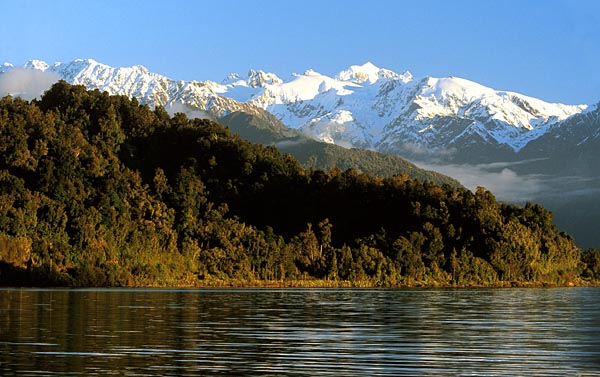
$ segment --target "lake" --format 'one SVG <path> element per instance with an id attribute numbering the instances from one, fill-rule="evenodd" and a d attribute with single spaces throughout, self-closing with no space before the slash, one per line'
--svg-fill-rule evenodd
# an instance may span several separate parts
<path id="1" fill-rule="evenodd" d="M 96 289 L 0 289 L 0 376 L 91 376 L 95 375 L 144 376 L 208 376 L 212 375 L 293 376 L 331 375 L 336 376 L 495 376 L 499 375 L 574 376 L 600 375 L 600 288 L 518 289 L 242 289 L 238 290 Z"/>

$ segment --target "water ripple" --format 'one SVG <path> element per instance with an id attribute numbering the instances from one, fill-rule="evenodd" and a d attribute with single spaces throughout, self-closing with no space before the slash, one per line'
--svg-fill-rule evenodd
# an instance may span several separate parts
<path id="1" fill-rule="evenodd" d="M 600 369 L 600 289 L 572 289 L 358 290 L 0 290 L 0 376 L 74 375 L 83 376 L 117 375 L 132 376 L 160 375 L 165 376 L 229 375 L 290 376 L 523 376 L 599 376 Z"/>

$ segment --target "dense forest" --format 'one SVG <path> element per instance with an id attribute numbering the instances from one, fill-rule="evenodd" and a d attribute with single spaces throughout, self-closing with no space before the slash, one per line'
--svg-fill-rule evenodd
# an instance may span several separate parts
<path id="1" fill-rule="evenodd" d="M 562 285 L 595 283 L 600 277 L 600 251 L 593 249 L 582 252 L 571 237 L 557 230 L 548 211 L 536 204 L 517 206 L 499 203 L 490 192 L 480 187 L 475 193 L 457 186 L 418 180 L 405 174 L 386 178 L 354 171 L 305 169 L 292 155 L 282 155 L 275 147 L 249 143 L 217 123 L 177 114 L 171 118 L 160 106 L 153 110 L 130 99 L 60 82 L 54 85 L 41 99 L 30 101 L 8 97 L 0 99 L 0 285 L 105 286 L 229 286 L 233 285 L 336 286 Z"/>

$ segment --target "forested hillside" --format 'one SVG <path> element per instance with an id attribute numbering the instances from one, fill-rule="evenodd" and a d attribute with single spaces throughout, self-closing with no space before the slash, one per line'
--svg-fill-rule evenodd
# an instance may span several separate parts
<path id="1" fill-rule="evenodd" d="M 229 128 L 232 132 L 240 135 L 243 139 L 256 143 L 275 146 L 283 153 L 288 153 L 297 158 L 304 167 L 325 170 L 336 168 L 344 170 L 355 169 L 365 173 L 389 177 L 400 174 L 407 174 L 412 178 L 429 181 L 439 184 L 449 184 L 457 187 L 461 185 L 458 181 L 442 174 L 420 168 L 399 156 L 381 153 L 364 149 L 346 148 L 333 144 L 318 141 L 309 138 L 296 130 L 285 127 L 277 118 L 261 119 L 258 115 L 239 112 L 235 112 L 222 117 L 218 121 Z"/>
<path id="2" fill-rule="evenodd" d="M 249 143 L 217 123 L 206 120 L 190 120 L 180 113 L 171 118 L 161 107 L 152 110 L 132 100 L 58 82 L 37 102 L 6 97 L 0 100 L 0 285 L 140 286 L 263 285 L 273 281 L 279 284 L 387 286 L 418 285 L 578 284 L 600 278 L 600 252 L 592 248 L 583 254 L 570 237 L 556 229 L 550 213 L 539 205 L 513 206 L 498 203 L 491 193 L 482 188 L 473 193 L 463 188 L 416 180 L 406 175 L 384 178 L 351 170 L 306 170 L 290 155 L 283 156 L 276 148 Z"/>

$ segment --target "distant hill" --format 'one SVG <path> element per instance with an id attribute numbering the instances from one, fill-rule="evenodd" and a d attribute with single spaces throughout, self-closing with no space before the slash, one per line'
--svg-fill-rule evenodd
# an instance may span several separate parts
<path id="1" fill-rule="evenodd" d="M 439 184 L 449 184 L 457 187 L 462 185 L 454 179 L 435 172 L 419 168 L 413 164 L 397 156 L 360 149 L 348 149 L 332 144 L 316 141 L 307 137 L 292 129 L 285 127 L 281 122 L 262 118 L 257 115 L 239 112 L 234 112 L 218 119 L 219 122 L 229 127 L 233 133 L 239 134 L 243 138 L 252 142 L 275 146 L 284 153 L 289 153 L 298 159 L 304 167 L 327 170 L 337 168 L 342 170 L 355 169 L 363 173 L 374 174 L 389 177 L 400 174 L 406 174 L 414 179 L 426 180 Z"/>

